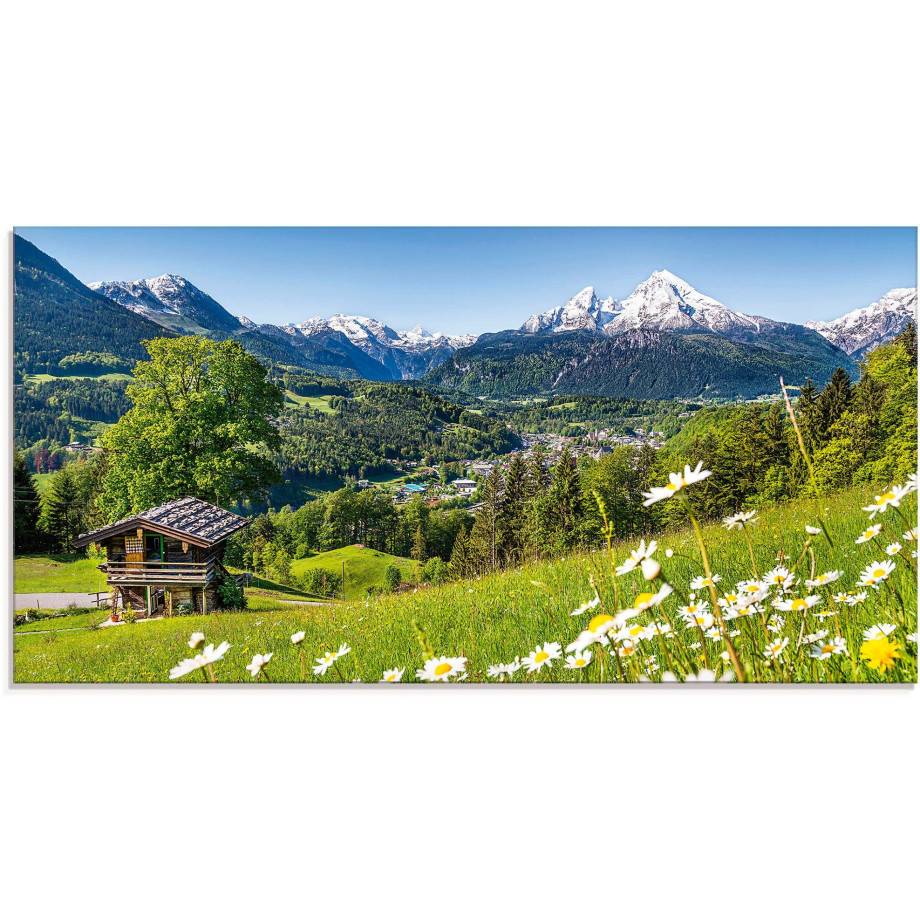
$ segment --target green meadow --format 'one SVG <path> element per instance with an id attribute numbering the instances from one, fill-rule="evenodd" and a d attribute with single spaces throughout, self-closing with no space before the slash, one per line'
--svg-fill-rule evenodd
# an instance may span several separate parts
<path id="1" fill-rule="evenodd" d="M 107 590 L 105 576 L 96 568 L 102 560 L 98 558 L 71 554 L 37 554 L 16 556 L 14 560 L 15 583 L 15 593 L 49 593 L 94 592 Z"/>
<path id="2" fill-rule="evenodd" d="M 354 600 L 364 597 L 369 587 L 381 587 L 384 582 L 384 572 L 389 565 L 394 564 L 399 568 L 405 581 L 413 581 L 418 568 L 414 560 L 371 549 L 354 546 L 347 546 L 342 548 L 320 553 L 308 558 L 293 561 L 291 569 L 294 576 L 301 576 L 311 569 L 321 569 L 341 576 L 344 567 L 346 600 Z"/>
<path id="3" fill-rule="evenodd" d="M 230 650 L 211 667 L 217 682 L 253 682 L 245 667 L 257 653 L 273 655 L 258 682 L 378 682 L 386 669 L 404 669 L 403 681 L 415 680 L 415 673 L 431 655 L 465 657 L 468 682 L 488 681 L 488 667 L 526 657 L 547 642 L 569 645 L 599 612 L 632 606 L 640 594 L 651 590 L 638 569 L 618 578 L 611 572 L 637 545 L 630 542 L 486 576 L 406 593 L 310 607 L 276 603 L 276 607 L 47 634 L 14 630 L 14 665 L 16 682 L 169 682 L 170 669 L 194 654 L 187 643 L 192 632 L 203 631 L 209 644 L 230 643 Z M 917 566 L 909 552 L 918 545 L 901 536 L 917 523 L 915 494 L 875 518 L 883 530 L 861 545 L 854 542 L 870 523 L 861 508 L 872 496 L 863 488 L 765 510 L 750 528 L 751 548 L 743 534 L 713 523 L 702 530 L 720 596 L 741 581 L 785 564 L 797 581 L 787 596 L 821 595 L 819 605 L 806 611 L 779 612 L 766 604 L 764 613 L 726 621 L 747 681 L 819 682 L 904 682 L 917 680 Z M 723 640 L 701 637 L 676 611 L 689 602 L 690 581 L 704 573 L 699 548 L 692 529 L 659 535 L 655 557 L 674 592 L 661 603 L 628 620 L 631 626 L 646 626 L 655 621 L 674 624 L 671 637 L 643 637 L 632 646 L 620 642 L 616 660 L 602 645 L 593 645 L 594 658 L 586 668 L 565 669 L 563 655 L 529 676 L 523 668 L 513 675 L 512 682 L 659 681 L 668 670 L 683 678 L 710 671 L 720 679 L 734 673 Z M 889 558 L 885 547 L 897 541 L 905 547 L 891 557 L 895 570 L 875 587 L 856 589 L 859 574 L 868 564 Z M 860 657 L 865 631 L 882 624 L 889 630 L 884 666 Z M 312 673 L 314 660 L 345 645 L 348 649 L 322 677 Z M 847 651 L 819 660 L 810 650 L 839 636 Z M 833 570 L 842 572 L 832 584 L 806 589 L 802 580 Z M 866 598 L 852 607 L 833 600 L 836 593 L 866 590 Z M 820 515 L 829 535 L 808 536 L 803 528 L 816 525 Z M 572 612 L 596 595 L 601 599 L 598 607 L 573 617 Z M 196 670 L 178 682 L 205 682 L 207 670 Z M 768 658 L 763 651 L 787 640 L 778 658 Z M 290 636 L 303 630 L 304 641 L 295 647 Z M 318 556 L 294 565 L 318 564 Z"/>

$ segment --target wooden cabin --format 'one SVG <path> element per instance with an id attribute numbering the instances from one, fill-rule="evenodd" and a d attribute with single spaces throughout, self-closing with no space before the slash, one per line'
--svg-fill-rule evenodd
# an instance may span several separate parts
<path id="1" fill-rule="evenodd" d="M 130 607 L 141 616 L 172 614 L 182 605 L 188 605 L 200 613 L 209 613 L 217 607 L 217 587 L 225 580 L 231 580 L 242 588 L 241 581 L 228 572 L 223 564 L 227 538 L 249 524 L 246 519 L 200 499 L 185 497 L 142 512 L 80 536 L 73 542 L 77 548 L 96 543 L 106 549 L 106 561 L 98 567 L 105 573 L 112 598 L 112 606 Z"/>

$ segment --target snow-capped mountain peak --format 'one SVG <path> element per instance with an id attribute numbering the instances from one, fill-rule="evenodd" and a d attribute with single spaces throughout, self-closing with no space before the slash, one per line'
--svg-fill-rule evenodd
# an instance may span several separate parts
<path id="1" fill-rule="evenodd" d="M 849 312 L 835 320 L 829 322 L 809 321 L 804 324 L 814 330 L 847 353 L 859 357 L 878 345 L 888 341 L 900 333 L 908 323 L 917 319 L 917 288 L 896 288 L 889 291 L 876 302 Z"/>
<path id="2" fill-rule="evenodd" d="M 759 320 L 734 311 L 712 298 L 701 293 L 669 270 L 660 269 L 655 271 L 622 302 L 611 298 L 600 301 L 593 286 L 586 287 L 560 307 L 532 316 L 520 329 L 527 332 L 560 332 L 583 330 L 609 335 L 616 335 L 629 329 L 664 331 L 711 331 L 722 332 L 743 327 L 754 332 L 760 328 Z"/>
<path id="3" fill-rule="evenodd" d="M 87 285 L 93 290 L 129 309 L 168 327 L 185 331 L 196 331 L 195 326 L 207 330 L 233 331 L 239 328 L 239 322 L 212 298 L 186 279 L 176 274 L 164 274 L 156 277 L 128 282 L 109 281 L 95 282 Z M 186 328 L 188 322 L 195 324 L 190 330 Z"/>
<path id="4" fill-rule="evenodd" d="M 521 328 L 524 332 L 552 332 L 587 331 L 596 332 L 613 319 L 620 307 L 612 297 L 600 302 L 593 285 L 584 288 L 562 305 L 546 312 L 532 315 Z"/>

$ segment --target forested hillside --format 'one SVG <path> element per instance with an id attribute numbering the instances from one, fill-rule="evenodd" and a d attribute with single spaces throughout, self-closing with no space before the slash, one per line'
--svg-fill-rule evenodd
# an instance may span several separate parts
<path id="1" fill-rule="evenodd" d="M 426 375 L 425 382 L 452 387 L 474 395 L 500 398 L 517 395 L 578 394 L 619 397 L 671 399 L 700 397 L 729 399 L 750 398 L 777 391 L 779 377 L 798 385 L 809 377 L 821 383 L 828 379 L 837 365 L 853 371 L 852 362 L 841 351 L 825 346 L 811 354 L 802 349 L 790 354 L 757 345 L 735 342 L 714 334 L 681 334 L 632 330 L 609 339 L 579 332 L 550 334 L 504 333 L 482 337 L 475 345 L 457 351 L 447 362 Z"/>
<path id="2" fill-rule="evenodd" d="M 360 477 L 392 469 L 387 460 L 427 460 L 432 463 L 505 453 L 519 443 L 503 422 L 478 415 L 422 390 L 398 384 L 375 384 L 353 381 L 339 387 L 341 395 L 330 394 L 324 407 L 288 406 L 283 422 L 280 461 L 284 477 L 301 481 L 350 475 Z M 295 391 L 317 385 L 310 377 L 298 379 L 289 373 L 286 380 Z"/>
<path id="3" fill-rule="evenodd" d="M 59 361 L 73 355 L 95 354 L 98 365 L 104 364 L 107 357 L 121 360 L 110 362 L 109 370 L 122 369 L 145 356 L 141 340 L 171 334 L 161 326 L 136 314 L 89 289 L 59 264 L 28 241 L 17 235 L 14 239 L 15 276 L 14 347 L 15 365 L 20 372 L 57 373 Z"/>

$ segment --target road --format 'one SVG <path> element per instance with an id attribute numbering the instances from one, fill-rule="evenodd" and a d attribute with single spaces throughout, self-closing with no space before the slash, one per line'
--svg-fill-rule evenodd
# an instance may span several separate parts
<path id="1" fill-rule="evenodd" d="M 58 610 L 63 609 L 73 604 L 80 607 L 96 606 L 96 593 L 16 593 L 14 609 L 19 610 L 30 608 L 36 608 L 44 610 Z"/>

